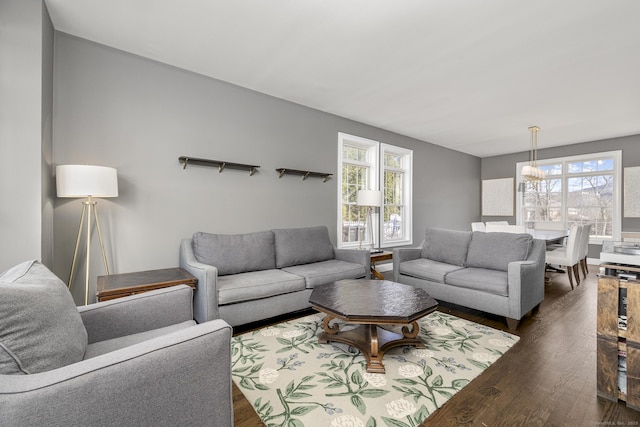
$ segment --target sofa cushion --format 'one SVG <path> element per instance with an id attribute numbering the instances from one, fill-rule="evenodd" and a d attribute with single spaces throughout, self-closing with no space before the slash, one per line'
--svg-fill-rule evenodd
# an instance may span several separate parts
<path id="1" fill-rule="evenodd" d="M 99 356 L 117 350 L 124 348 L 158 337 L 177 331 L 185 329 L 196 324 L 194 320 L 189 320 L 183 322 L 151 330 L 97 342 L 88 345 L 84 356 L 84 360 Z"/>
<path id="2" fill-rule="evenodd" d="M 447 275 L 445 281 L 448 285 L 474 289 L 484 292 L 502 296 L 508 296 L 508 272 L 481 268 L 465 268 L 451 273 Z"/>
<path id="3" fill-rule="evenodd" d="M 529 234 L 495 232 L 491 233 L 479 232 L 473 232 L 468 252 L 466 266 L 471 267 L 486 268 L 496 270 L 507 271 L 510 262 L 527 260 L 526 259 L 534 237 Z"/>
<path id="4" fill-rule="evenodd" d="M 471 240 L 471 232 L 465 231 L 450 230 L 437 228 L 427 228 L 425 236 L 425 240 L 423 248 L 423 258 L 464 267 L 467 256 L 468 247 Z"/>
<path id="5" fill-rule="evenodd" d="M 0 275 L 0 374 L 31 374 L 59 368 L 82 360 L 87 346 L 87 332 L 72 297 L 65 284 L 41 263 L 37 261 L 28 261 L 14 267 Z"/>
<path id="6" fill-rule="evenodd" d="M 318 227 L 283 229 L 274 229 L 275 242 L 276 264 L 277 268 L 282 268 L 297 265 L 329 260 L 334 258 L 333 246 L 330 240 L 328 230 L 325 226 L 318 226 Z"/>
<path id="7" fill-rule="evenodd" d="M 328 284 L 343 279 L 354 279 L 366 277 L 366 269 L 364 265 L 338 260 L 329 260 L 315 263 L 294 266 L 283 268 L 284 271 L 304 277 L 307 289 L 312 289 L 318 285 Z"/>
<path id="8" fill-rule="evenodd" d="M 440 262 L 424 258 L 419 258 L 414 260 L 402 262 L 399 267 L 400 274 L 431 281 L 439 283 L 445 283 L 445 277 L 451 272 L 459 270 L 464 268 L 459 266 Z"/>
<path id="9" fill-rule="evenodd" d="M 270 231 L 245 234 L 229 235 L 198 232 L 193 235 L 194 254 L 199 262 L 217 267 L 219 275 L 226 275 L 254 271 L 266 270 L 275 268 L 274 234 Z"/>
<path id="10" fill-rule="evenodd" d="M 305 282 L 304 278 L 281 270 L 271 270 L 257 271 L 219 277 L 217 282 L 218 292 L 218 305 L 222 305 L 265 298 L 278 295 L 304 290 L 305 288 Z"/>

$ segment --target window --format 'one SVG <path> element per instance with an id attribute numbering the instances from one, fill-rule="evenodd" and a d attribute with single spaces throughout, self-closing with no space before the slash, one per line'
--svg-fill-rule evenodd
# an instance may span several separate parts
<path id="1" fill-rule="evenodd" d="M 383 163 L 382 167 L 383 171 L 383 229 L 380 234 L 382 238 L 382 246 L 391 246 L 401 244 L 411 244 L 411 225 L 411 185 L 412 151 L 381 143 Z M 404 229 L 408 227 L 409 231 Z"/>
<path id="2" fill-rule="evenodd" d="M 383 205 L 380 209 L 380 215 L 376 211 L 372 217 L 372 226 L 374 233 L 376 246 L 385 247 L 412 244 L 411 221 L 412 151 L 402 148 L 355 136 L 340 133 L 338 148 L 338 181 L 339 189 L 338 227 L 339 233 L 338 246 L 344 248 L 364 246 L 369 248 L 373 240 L 367 226 L 367 208 L 356 205 L 358 190 L 381 190 L 383 194 Z"/>
<path id="3" fill-rule="evenodd" d="M 600 243 L 604 240 L 619 240 L 621 225 L 620 187 L 621 151 L 607 152 L 538 161 L 537 166 L 545 172 L 545 178 L 540 182 L 526 183 L 519 205 L 517 223 L 532 222 L 539 228 L 550 228 L 569 229 L 573 224 L 592 223 L 590 243 Z M 527 162 L 517 164 L 517 175 L 520 182 L 520 170 Z"/>

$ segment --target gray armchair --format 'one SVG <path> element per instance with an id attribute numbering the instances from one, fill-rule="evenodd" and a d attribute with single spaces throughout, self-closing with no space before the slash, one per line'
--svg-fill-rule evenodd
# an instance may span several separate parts
<path id="1" fill-rule="evenodd" d="M 0 332 L 0 374 L 0 425 L 15 426 L 160 426 L 190 425 L 233 426 L 233 415 L 231 391 L 230 354 L 231 327 L 220 319 L 198 325 L 193 321 L 192 290 L 183 285 L 76 308 L 85 331 L 64 326 L 66 330 L 80 331 L 78 343 L 87 345 L 79 361 L 64 361 L 51 369 L 38 367 L 28 349 L 21 355 L 20 341 Z M 5 304 L 25 289 L 32 290 L 33 277 L 26 281 L 31 283 L 21 288 L 18 280 L 5 280 L 0 276 L 0 296 L 6 298 L 0 304 L 0 319 L 9 333 L 17 328 L 7 318 L 11 316 Z M 44 301 L 33 295 L 28 296 L 35 304 L 58 298 L 50 295 L 52 288 L 66 299 L 50 276 Z M 46 328 L 53 322 L 65 323 L 63 317 L 52 315 Z M 13 361 L 21 372 L 5 374 Z M 61 340 L 43 337 L 39 341 Z M 53 344 L 42 351 L 52 351 Z M 39 264 L 40 273 L 47 269 Z M 50 336 L 59 332 L 45 332 Z M 23 325 L 26 319 L 19 319 Z M 66 358 L 77 357 L 70 354 Z"/>

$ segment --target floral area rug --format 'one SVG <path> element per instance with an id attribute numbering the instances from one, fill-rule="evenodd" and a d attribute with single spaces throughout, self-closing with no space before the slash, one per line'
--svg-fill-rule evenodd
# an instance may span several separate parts
<path id="1" fill-rule="evenodd" d="M 500 357 L 519 340 L 517 336 L 437 311 L 419 320 L 420 336 L 427 348 L 399 347 L 389 350 L 383 358 L 386 374 L 372 374 L 365 371 L 366 360 L 357 349 L 344 344 L 334 343 L 318 344 L 318 336 L 322 331 L 323 314 L 316 314 L 236 336 L 232 341 L 232 379 L 252 405 L 258 415 L 267 426 L 308 427 L 315 426 L 330 427 L 367 427 L 384 426 L 399 427 L 418 426 L 432 413 Z M 349 329 L 350 325 L 341 325 L 341 330 Z"/>

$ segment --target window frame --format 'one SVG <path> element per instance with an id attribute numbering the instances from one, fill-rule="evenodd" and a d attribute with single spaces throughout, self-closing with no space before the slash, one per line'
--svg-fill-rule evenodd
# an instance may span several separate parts
<path id="1" fill-rule="evenodd" d="M 354 242 L 342 242 L 343 222 L 342 216 L 343 198 L 342 190 L 343 172 L 343 167 L 345 160 L 343 157 L 343 148 L 345 144 L 359 147 L 367 150 L 367 162 L 349 161 L 347 162 L 356 165 L 369 167 L 368 174 L 368 189 L 374 190 L 378 190 L 378 170 L 377 163 L 379 156 L 379 143 L 376 141 L 339 132 L 338 137 L 338 158 L 337 179 L 338 183 L 337 200 L 337 248 L 357 248 L 361 245 L 372 245 L 368 235 L 365 240 Z M 373 230 L 377 229 L 377 214 L 372 214 Z"/>
<path id="2" fill-rule="evenodd" d="M 385 206 L 381 207 L 380 231 L 379 229 L 380 241 L 380 247 L 389 247 L 409 245 L 413 243 L 412 236 L 412 192 L 413 150 L 408 149 L 384 143 L 381 143 L 380 162 L 380 188 L 384 191 L 384 179 L 386 170 L 396 171 L 403 173 L 403 190 L 402 188 L 403 208 L 403 237 L 400 239 L 386 239 L 384 229 L 384 220 L 385 216 L 384 212 Z M 399 168 L 385 166 L 384 158 L 386 153 L 391 153 L 402 157 L 402 166 Z"/>
<path id="3" fill-rule="evenodd" d="M 383 217 L 384 219 L 384 206 L 372 214 L 373 229 L 377 231 L 376 246 L 382 248 L 409 245 L 413 243 L 412 226 L 413 150 L 340 132 L 338 136 L 338 158 L 337 179 L 338 183 L 337 200 L 337 248 L 358 248 L 362 243 L 362 247 L 370 247 L 371 243 L 369 236 L 361 242 L 342 242 L 343 224 L 342 212 L 343 204 L 342 184 L 343 178 L 343 167 L 345 163 L 351 163 L 355 165 L 363 164 L 370 165 L 369 174 L 368 189 L 384 191 L 383 182 L 385 170 L 391 168 L 385 168 L 384 159 L 385 153 L 392 153 L 403 156 L 403 165 L 400 169 L 403 173 L 403 239 L 385 239 Z M 368 149 L 368 161 L 361 163 L 357 161 L 345 160 L 343 156 L 343 145 L 350 145 Z"/>
<path id="4" fill-rule="evenodd" d="M 590 237 L 589 244 L 602 244 L 603 241 L 617 241 L 621 239 L 622 217 L 622 204 L 621 200 L 622 178 L 622 150 L 614 150 L 616 151 L 601 152 L 570 156 L 559 157 L 541 160 L 537 160 L 537 166 L 544 166 L 558 164 L 562 164 L 562 173 L 559 175 L 550 175 L 550 177 L 556 178 L 560 178 L 562 181 L 561 210 L 562 221 L 556 222 L 535 221 L 535 225 L 542 224 L 548 225 L 552 228 L 556 228 L 567 229 L 568 220 L 567 215 L 567 204 L 568 180 L 573 177 L 591 176 L 612 173 L 614 180 L 612 194 L 613 195 L 612 206 L 613 210 L 612 219 L 612 237 Z M 613 159 L 613 170 L 593 173 L 568 173 L 567 168 L 568 163 L 603 160 L 604 159 Z M 521 197 L 517 197 L 516 208 L 516 224 L 523 224 L 523 199 L 524 193 Z M 529 161 L 516 163 L 516 178 L 517 182 L 523 182 L 524 180 L 521 175 L 522 166 L 529 164 Z"/>

